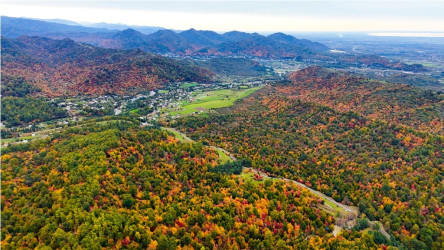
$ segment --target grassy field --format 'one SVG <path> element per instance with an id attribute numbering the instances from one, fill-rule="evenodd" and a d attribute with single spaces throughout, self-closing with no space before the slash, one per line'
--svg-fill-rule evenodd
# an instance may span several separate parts
<path id="1" fill-rule="evenodd" d="M 266 180 L 269 180 L 274 181 L 275 179 L 268 177 L 263 177 L 263 179 L 261 180 L 256 180 L 254 177 L 255 174 L 247 170 L 243 170 L 243 171 L 240 175 L 241 179 L 242 178 L 246 181 L 250 181 L 255 184 L 261 183 Z"/>
<path id="2" fill-rule="evenodd" d="M 196 83 L 185 83 L 181 85 L 180 84 L 180 88 L 186 88 L 193 87 L 199 85 Z"/>
<path id="3" fill-rule="evenodd" d="M 193 101 L 187 102 L 182 103 L 182 109 L 178 111 L 172 112 L 171 111 L 171 115 L 181 114 L 182 115 L 190 114 L 194 112 L 205 112 L 209 110 L 209 109 L 227 107 L 232 106 L 234 103 L 236 101 L 251 94 L 262 87 L 256 87 L 247 89 L 237 90 L 226 89 L 206 92 L 204 92 L 194 97 Z"/>
<path id="4" fill-rule="evenodd" d="M 172 128 L 163 127 L 160 129 L 165 130 L 171 132 L 178 140 L 185 143 L 188 142 L 192 142 L 192 140 L 188 138 L 184 137 L 184 135 L 180 133 L 176 130 Z M 211 149 L 212 148 L 218 152 L 219 158 L 220 163 L 223 164 L 228 162 L 231 161 L 231 158 L 222 150 L 216 147 L 212 147 L 211 145 Z"/>
<path id="5" fill-rule="evenodd" d="M 169 91 L 167 90 L 159 90 L 158 93 L 163 94 L 169 93 Z"/>
<path id="6" fill-rule="evenodd" d="M 8 142 L 6 143 L 10 143 L 18 140 L 18 138 L 8 138 L 4 139 L 1 139 L 2 144 Z"/>
<path id="7" fill-rule="evenodd" d="M 243 171 L 240 175 L 240 177 L 244 179 L 246 181 L 250 181 L 255 184 L 258 184 L 262 182 L 262 181 L 255 180 L 254 178 L 254 174 L 249 172 Z"/>
<path id="8" fill-rule="evenodd" d="M 343 208 L 336 205 L 330 201 L 326 199 L 323 198 L 323 197 L 317 196 L 324 200 L 325 203 L 329 205 L 329 207 L 330 207 L 336 212 L 341 212 L 346 211 Z"/>
<path id="9" fill-rule="evenodd" d="M 212 148 L 214 149 L 218 152 L 219 156 L 220 163 L 222 163 L 223 164 L 228 162 L 232 160 L 231 159 L 223 150 L 216 148 Z"/>

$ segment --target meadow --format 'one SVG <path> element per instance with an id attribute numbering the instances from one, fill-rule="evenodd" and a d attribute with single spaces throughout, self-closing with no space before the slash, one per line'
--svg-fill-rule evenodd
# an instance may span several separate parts
<path id="1" fill-rule="evenodd" d="M 232 106 L 236 101 L 249 95 L 263 87 L 263 86 L 246 89 L 237 90 L 229 89 L 225 89 L 200 93 L 193 97 L 192 101 L 182 102 L 180 110 L 169 113 L 172 115 L 178 115 L 176 114 L 184 115 L 191 114 L 197 112 L 208 112 L 208 110 L 216 108 L 220 108 Z"/>

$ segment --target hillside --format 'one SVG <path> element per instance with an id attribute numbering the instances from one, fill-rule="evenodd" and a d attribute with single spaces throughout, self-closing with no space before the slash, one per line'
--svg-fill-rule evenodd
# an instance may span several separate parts
<path id="1" fill-rule="evenodd" d="M 305 46 L 295 45 L 278 41 L 257 35 L 256 37 L 244 39 L 239 41 L 222 43 L 222 44 L 200 50 L 195 53 L 197 55 L 208 55 L 231 56 L 239 56 L 267 58 L 281 58 L 304 57 L 313 56 L 317 54 L 309 49 Z"/>
<path id="2" fill-rule="evenodd" d="M 267 73 L 272 72 L 272 68 L 267 67 L 256 61 L 243 58 L 213 58 L 213 59 L 202 61 L 196 60 L 192 62 L 201 67 L 206 68 L 212 72 L 222 75 L 226 76 L 230 76 L 232 75 L 245 77 L 258 76 L 265 76 Z"/>
<path id="3" fill-rule="evenodd" d="M 123 94 L 157 88 L 169 82 L 178 81 L 190 81 L 207 82 L 211 80 L 211 73 L 207 70 L 192 65 L 188 63 L 146 53 L 140 50 L 130 50 L 104 49 L 66 39 L 62 40 L 55 40 L 39 37 L 22 37 L 15 39 L 9 39 L 2 37 L 2 74 L 8 85 L 8 79 L 20 78 L 39 89 L 43 95 L 52 96 L 87 94 Z"/>
<path id="4" fill-rule="evenodd" d="M 347 248 L 354 246 L 365 248 L 383 246 L 368 239 L 373 233 L 367 233 L 362 238 L 359 233 L 351 237 L 335 237 L 331 234 L 335 217 L 318 208 L 322 202 L 307 191 L 291 183 L 280 181 L 247 180 L 240 176 L 227 174 L 216 151 L 199 143 L 182 143 L 166 131 L 155 129 L 141 129 L 130 120 L 112 121 L 68 129 L 52 138 L 10 148 L 2 152 L 2 248 L 8 249 L 23 248 L 74 248 L 97 249 L 105 248 L 158 249 L 174 249 L 178 247 L 190 249 L 215 248 L 228 249 L 267 248 L 291 246 L 306 249 L 318 246 Z"/>
<path id="5" fill-rule="evenodd" d="M 369 67 L 379 69 L 389 69 L 416 72 L 423 72 L 427 71 L 421 64 L 410 65 L 375 55 L 361 55 L 330 53 L 328 47 L 320 43 L 304 39 L 299 39 L 293 36 L 282 33 L 276 33 L 266 36 L 255 33 L 249 33 L 237 31 L 232 31 L 221 34 L 212 31 L 191 29 L 180 32 L 162 29 L 150 34 L 144 34 L 138 31 L 138 27 L 129 28 L 122 30 L 112 30 L 86 27 L 41 21 L 23 18 L 2 17 L 2 35 L 12 39 L 22 35 L 31 36 L 43 36 L 55 39 L 61 39 L 68 38 L 103 48 L 122 49 L 140 49 L 146 52 L 179 56 L 210 57 L 220 56 L 241 57 L 254 57 L 270 59 L 296 59 L 336 68 L 359 67 Z"/>
<path id="6" fill-rule="evenodd" d="M 310 102 L 305 102 L 287 97 L 280 92 L 281 85 L 267 87 L 236 103 L 233 107 L 221 109 L 207 117 L 189 117 L 178 120 L 173 124 L 193 139 L 211 145 L 223 148 L 240 158 L 245 158 L 251 161 L 252 167 L 274 176 L 296 180 L 345 204 L 358 207 L 362 218 L 379 221 L 391 237 L 390 242 L 385 241 L 386 246 L 393 246 L 411 249 L 439 249 L 443 241 L 441 234 L 443 227 L 442 218 L 443 196 L 441 175 L 443 163 L 444 145 L 443 137 L 421 132 L 396 124 L 391 124 L 371 119 L 353 112 L 339 112 L 331 108 Z M 341 233 L 346 238 L 358 232 Z M 379 238 L 374 237 L 375 242 L 381 242 Z"/>
<path id="7" fill-rule="evenodd" d="M 356 76 L 338 71 L 334 71 L 319 67 L 311 67 L 295 72 L 289 75 L 290 84 L 276 88 L 276 91 L 292 98 L 304 101 L 313 102 L 328 106 L 342 112 L 351 111 L 357 112 L 372 119 L 382 119 L 394 123 L 407 125 L 421 130 L 434 132 L 444 134 L 444 94 L 439 92 L 424 90 L 411 86 L 400 84 L 391 84 L 384 82 Z"/>

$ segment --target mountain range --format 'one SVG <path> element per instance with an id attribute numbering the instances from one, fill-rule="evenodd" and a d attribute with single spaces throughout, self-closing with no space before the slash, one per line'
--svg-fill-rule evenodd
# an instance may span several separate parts
<path id="1" fill-rule="evenodd" d="M 22 18 L 15 18 L 2 16 L 2 35 L 11 38 L 15 38 L 21 36 L 42 36 L 57 39 L 69 38 L 78 41 L 105 48 L 122 49 L 130 49 L 139 48 L 147 52 L 158 53 L 164 54 L 169 53 L 180 55 L 211 55 L 234 56 L 247 56 L 271 58 L 290 57 L 316 55 L 322 52 L 327 52 L 329 48 L 319 43 L 297 38 L 281 33 L 276 33 L 268 36 L 264 36 L 257 33 L 249 33 L 237 31 L 233 31 L 220 34 L 213 31 L 204 31 L 191 29 L 177 33 L 171 30 L 162 29 L 150 34 L 146 34 L 131 28 L 123 30 L 112 30 L 105 28 L 96 28 L 72 25 Z M 107 26 L 99 26 L 97 27 L 111 27 Z"/>
<path id="2" fill-rule="evenodd" d="M 299 39 L 283 33 L 276 33 L 266 36 L 256 33 L 249 33 L 238 31 L 219 33 L 212 31 L 191 29 L 178 32 L 157 27 L 132 26 L 104 24 L 88 24 L 89 27 L 77 25 L 72 22 L 64 20 L 52 20 L 52 22 L 22 18 L 17 18 L 2 16 L 2 35 L 9 38 L 16 38 L 22 36 L 41 36 L 61 40 L 67 38 L 99 47 L 105 48 L 129 50 L 134 49 L 140 49 L 147 52 L 177 57 L 238 57 L 272 59 L 286 59 L 302 61 L 309 63 L 335 68 L 354 67 L 369 67 L 381 69 L 390 69 L 415 72 L 423 72 L 427 70 L 421 65 L 417 64 L 410 65 L 374 55 L 358 55 L 338 53 L 332 53 L 328 47 L 320 43 L 304 39 Z"/>

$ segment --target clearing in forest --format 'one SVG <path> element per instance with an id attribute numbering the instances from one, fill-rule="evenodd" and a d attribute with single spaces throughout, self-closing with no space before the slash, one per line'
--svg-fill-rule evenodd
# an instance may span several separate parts
<path id="1" fill-rule="evenodd" d="M 244 89 L 225 89 L 200 93 L 198 95 L 194 96 L 192 100 L 187 102 L 182 102 L 180 110 L 169 113 L 172 115 L 180 114 L 181 115 L 185 115 L 190 114 L 196 112 L 206 112 L 210 109 L 228 107 L 233 105 L 235 101 L 245 97 L 262 88 L 262 86 L 252 88 Z"/>

